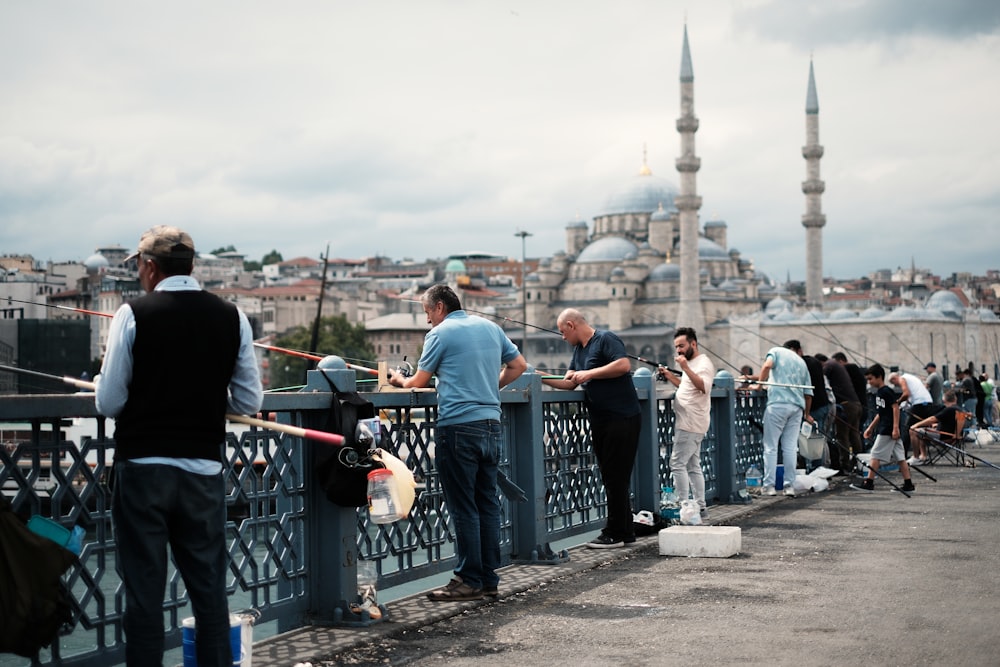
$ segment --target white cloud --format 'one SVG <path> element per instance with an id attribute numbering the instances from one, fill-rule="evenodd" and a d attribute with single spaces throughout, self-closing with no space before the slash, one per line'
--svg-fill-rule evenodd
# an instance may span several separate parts
<path id="1" fill-rule="evenodd" d="M 653 172 L 675 182 L 683 7 L 655 1 L 514 3 L 395 2 L 365 3 L 300 2 L 281 6 L 259 2 L 137 4 L 110 0 L 48 10 L 41 5 L 4 3 L 0 16 L 0 252 L 28 252 L 40 258 L 84 258 L 101 244 L 132 245 L 143 229 L 161 221 L 187 226 L 201 248 L 232 244 L 253 258 L 275 248 L 287 256 L 318 255 L 330 239 L 335 256 L 386 255 L 419 259 L 484 248 L 520 257 L 519 228 L 529 230 L 528 254 L 545 256 L 563 247 L 565 223 L 598 215 L 606 198 L 640 168 L 644 143 Z M 997 267 L 999 100 L 993 89 L 1000 51 L 1000 13 L 992 3 L 879 1 L 834 3 L 777 1 L 705 2 L 687 10 L 694 69 L 702 218 L 727 220 L 730 243 L 770 275 L 804 277 L 804 160 L 806 84 L 810 54 L 816 66 L 825 193 L 824 274 L 849 277 L 914 260 L 941 273 Z"/>

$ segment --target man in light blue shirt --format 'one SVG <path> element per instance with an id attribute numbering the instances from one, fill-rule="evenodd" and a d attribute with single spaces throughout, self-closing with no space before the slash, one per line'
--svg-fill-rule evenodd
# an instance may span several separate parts
<path id="1" fill-rule="evenodd" d="M 774 347 L 767 352 L 759 377 L 760 382 L 767 386 L 768 397 L 763 420 L 764 475 L 762 492 L 767 495 L 777 495 L 775 488 L 778 447 L 780 442 L 784 469 L 784 481 L 785 495 L 794 496 L 795 492 L 793 485 L 797 460 L 798 434 L 803 418 L 811 424 L 814 419 L 809 415 L 813 393 L 812 384 L 805 361 L 795 350 L 802 347 L 796 340 L 789 340 L 781 347 Z"/>
<path id="2" fill-rule="evenodd" d="M 496 481 L 502 441 L 499 417 L 501 413 L 499 390 L 520 376 L 527 367 L 526 361 L 498 325 L 482 318 L 468 315 L 462 308 L 458 296 L 445 284 L 428 288 L 421 300 L 432 330 L 427 333 L 416 373 L 411 378 L 390 372 L 389 381 L 395 386 L 409 388 L 427 387 L 433 375 L 437 377 L 438 417 L 435 426 L 435 461 L 445 499 L 455 527 L 457 564 L 452 580 L 444 588 L 430 592 L 427 597 L 433 601 L 465 601 L 498 596 L 499 577 L 496 572 L 500 565 L 500 510 Z"/>

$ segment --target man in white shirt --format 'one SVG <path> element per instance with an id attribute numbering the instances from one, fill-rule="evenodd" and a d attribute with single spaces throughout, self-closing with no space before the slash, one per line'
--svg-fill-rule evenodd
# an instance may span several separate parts
<path id="1" fill-rule="evenodd" d="M 906 461 L 910 465 L 921 465 L 927 461 L 926 446 L 922 439 L 918 439 L 912 450 L 909 435 L 909 425 L 920 421 L 934 414 L 937 409 L 933 403 L 931 395 L 921 379 L 914 375 L 907 373 L 892 373 L 889 377 L 889 383 L 900 388 L 902 393 L 898 402 L 906 412 L 906 422 L 901 429 L 904 447 L 911 452 L 911 457 Z"/>
<path id="2" fill-rule="evenodd" d="M 703 517 L 707 516 L 705 497 L 705 484 L 700 458 L 701 446 L 710 424 L 710 394 L 716 369 L 711 360 L 699 351 L 695 329 L 683 327 L 676 331 L 674 342 L 676 354 L 675 361 L 684 373 L 680 378 L 665 367 L 659 367 L 658 373 L 677 388 L 673 403 L 675 418 L 674 440 L 670 460 L 670 467 L 674 482 L 675 491 L 681 500 L 688 500 L 689 490 L 698 504 Z"/>

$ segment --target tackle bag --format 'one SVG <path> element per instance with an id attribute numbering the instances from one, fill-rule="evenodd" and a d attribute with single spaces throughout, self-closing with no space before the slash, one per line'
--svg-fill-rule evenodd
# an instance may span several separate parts
<path id="1" fill-rule="evenodd" d="M 56 640 L 61 626 L 72 621 L 72 609 L 68 592 L 61 580 L 62 574 L 77 560 L 74 554 L 47 538 L 31 532 L 20 518 L 12 511 L 8 500 L 0 495 L 0 627 L 0 652 L 11 652 L 20 656 L 31 658 L 36 656 L 41 648 L 49 645 Z"/>
<path id="2" fill-rule="evenodd" d="M 373 469 L 385 467 L 373 462 L 368 456 L 369 447 L 374 449 L 374 444 L 357 442 L 357 422 L 376 417 L 374 405 L 355 392 L 334 392 L 325 430 L 344 435 L 343 447 L 327 446 L 317 450 L 315 471 L 317 480 L 329 501 L 341 507 L 361 507 L 367 505 L 367 476 Z"/>

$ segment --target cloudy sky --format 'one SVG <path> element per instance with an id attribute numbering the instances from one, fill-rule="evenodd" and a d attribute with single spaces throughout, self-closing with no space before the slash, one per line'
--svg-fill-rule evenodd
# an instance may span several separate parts
<path id="1" fill-rule="evenodd" d="M 100 0 L 61 3 L 0 1 L 0 254 L 30 253 L 38 259 L 81 260 L 103 245 L 134 246 L 142 230 L 161 222 L 188 229 L 202 251 L 231 244 L 254 260 L 274 248 L 287 257 L 320 255 L 329 241 L 331 257 L 384 256 L 419 259 L 478 250 L 521 256 L 520 230 L 528 230 L 527 255 L 537 258 L 564 248 L 565 225 L 600 214 L 608 197 L 629 183 L 642 165 L 644 145 L 653 174 L 678 183 L 679 66 L 685 19 L 694 63 L 701 220 L 726 220 L 730 244 L 776 278 L 804 279 L 804 113 L 809 62 L 813 58 L 819 95 L 824 214 L 824 275 L 847 278 L 915 262 L 941 275 L 1000 267 L 1000 4 L 993 0 L 706 0 L 684 4 L 672 0 L 460 1 L 143 2 Z"/>

